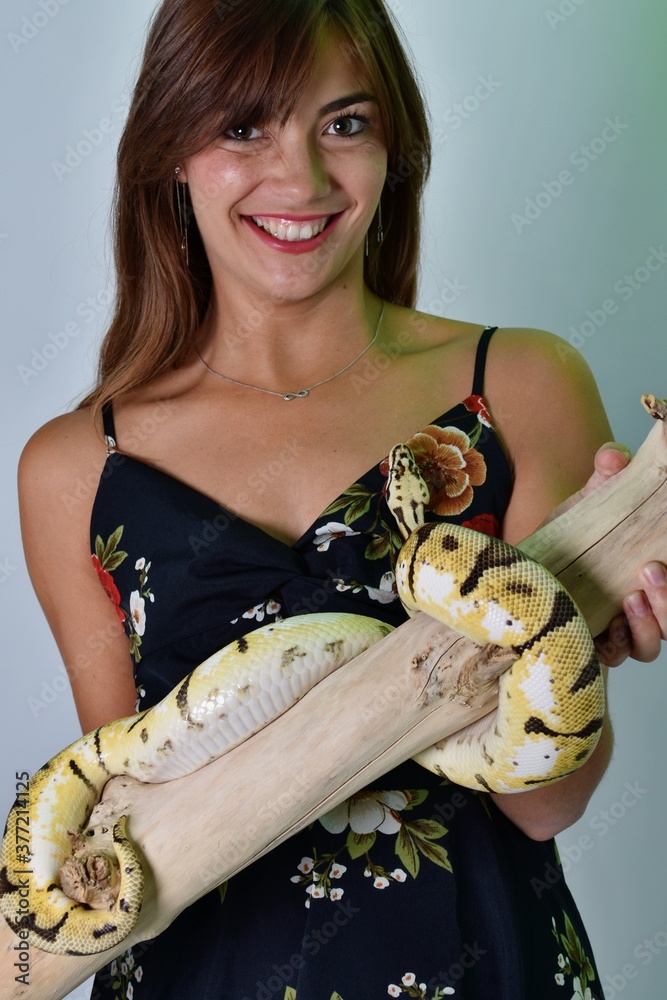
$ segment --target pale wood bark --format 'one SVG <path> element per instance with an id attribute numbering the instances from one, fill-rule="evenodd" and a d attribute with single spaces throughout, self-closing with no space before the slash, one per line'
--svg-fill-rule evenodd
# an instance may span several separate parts
<path id="1" fill-rule="evenodd" d="M 58 1000 L 131 944 L 157 935 L 183 908 L 359 789 L 427 746 L 493 710 L 497 701 L 497 677 L 508 664 L 508 655 L 483 650 L 422 614 L 406 623 L 380 643 L 318 685 L 282 717 L 242 745 L 193 775 L 162 785 L 146 785 L 119 777 L 108 784 L 101 808 L 113 814 L 129 811 L 132 836 L 143 852 L 147 882 L 143 912 L 134 934 L 115 950 L 84 958 L 68 958 L 32 951 L 28 987 L 14 983 L 17 940 L 4 922 L 0 926 L 0 980 L 5 1000 Z M 637 571 L 649 559 L 667 560 L 667 532 L 663 529 L 667 505 L 667 423 L 659 420 L 627 470 L 523 542 L 520 547 L 554 572 L 574 596 L 596 635 L 617 611 L 624 594 L 638 586 Z"/>

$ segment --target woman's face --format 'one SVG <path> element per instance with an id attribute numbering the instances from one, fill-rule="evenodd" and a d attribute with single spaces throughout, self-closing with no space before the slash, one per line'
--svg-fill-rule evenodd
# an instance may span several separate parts
<path id="1" fill-rule="evenodd" d="M 248 292 L 279 301 L 300 301 L 337 282 L 358 281 L 363 271 L 364 236 L 374 216 L 386 176 L 387 153 L 377 105 L 373 96 L 332 40 L 321 47 L 313 67 L 312 78 L 286 124 L 271 123 L 258 129 L 253 122 L 243 122 L 184 163 L 181 178 L 187 181 L 197 221 L 216 284 L 225 296 Z"/>

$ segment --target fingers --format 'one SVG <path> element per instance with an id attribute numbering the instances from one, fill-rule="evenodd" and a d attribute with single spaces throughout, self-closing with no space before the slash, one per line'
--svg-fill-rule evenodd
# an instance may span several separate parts
<path id="1" fill-rule="evenodd" d="M 601 446 L 596 453 L 594 460 L 595 471 L 605 479 L 617 473 L 627 466 L 631 459 L 631 453 L 628 447 L 623 444 L 616 442 L 610 442 Z"/>
<path id="2" fill-rule="evenodd" d="M 660 655 L 662 640 L 667 638 L 667 569 L 661 562 L 652 562 L 643 567 L 641 581 L 645 589 L 634 591 L 627 595 L 623 602 L 624 613 L 616 616 L 604 633 L 597 637 L 596 646 L 601 662 L 610 667 L 618 666 L 629 656 L 641 662 L 651 662 Z"/>
<path id="3" fill-rule="evenodd" d="M 621 613 L 612 620 L 606 630 L 596 638 L 595 643 L 600 662 L 609 667 L 617 667 L 633 654 L 633 636 L 626 615 Z"/>
<path id="4" fill-rule="evenodd" d="M 652 610 L 649 602 L 644 592 L 636 591 L 626 597 L 623 604 L 632 636 L 632 650 L 630 654 L 634 659 L 643 662 L 649 662 L 654 660 L 658 657 L 661 647 L 661 627 Z"/>
<path id="5" fill-rule="evenodd" d="M 617 442 L 609 442 L 600 447 L 594 456 L 594 472 L 580 492 L 580 496 L 586 496 L 628 465 L 631 459 L 631 452 L 626 446 Z"/>

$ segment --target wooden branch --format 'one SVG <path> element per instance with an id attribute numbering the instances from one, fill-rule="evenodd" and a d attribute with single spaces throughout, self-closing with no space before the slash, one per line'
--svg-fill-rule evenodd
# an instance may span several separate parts
<path id="1" fill-rule="evenodd" d="M 508 652 L 488 652 L 422 614 L 406 623 L 380 643 L 319 684 L 283 716 L 237 748 L 193 775 L 160 785 L 147 785 L 120 777 L 109 783 L 99 809 L 111 815 L 129 811 L 131 835 L 143 852 L 147 884 L 141 918 L 134 933 L 117 949 L 84 958 L 63 957 L 31 950 L 28 987 L 16 982 L 17 940 L 4 922 L 0 926 L 0 979 L 6 1000 L 57 1000 L 132 944 L 157 935 L 188 905 L 330 809 L 422 749 L 493 710 L 497 702 L 497 677 L 508 665 Z M 640 586 L 636 576 L 642 564 L 655 558 L 667 562 L 667 423 L 659 420 L 628 469 L 522 543 L 520 547 L 559 576 L 582 609 L 594 633 L 601 631 L 618 609 L 625 593 Z M 205 868 L 196 862 L 202 855 L 208 859 Z M 180 817 L 175 837 L 174 816 Z"/>

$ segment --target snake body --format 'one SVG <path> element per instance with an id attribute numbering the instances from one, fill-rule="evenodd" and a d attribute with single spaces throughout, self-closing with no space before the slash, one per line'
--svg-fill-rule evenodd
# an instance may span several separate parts
<path id="1" fill-rule="evenodd" d="M 109 830 L 86 827 L 92 811 L 111 776 L 126 774 L 144 781 L 161 782 L 193 772 L 251 735 L 293 705 L 312 685 L 386 635 L 392 627 L 372 619 L 342 614 L 311 614 L 264 626 L 229 645 L 200 665 L 160 703 L 142 714 L 108 724 L 76 741 L 37 771 L 10 813 L 0 853 L 0 911 L 14 931 L 27 932 L 32 945 L 57 954 L 89 955 L 112 947 L 125 938 L 140 916 L 143 880 L 141 865 L 126 832 L 126 816 L 113 821 L 113 857 L 100 844 L 107 844 Z M 562 777 L 581 765 L 595 748 L 603 720 L 604 694 L 600 668 L 589 631 L 569 595 L 543 567 L 499 540 L 456 525 L 423 521 L 428 492 L 408 447 L 399 444 L 391 453 L 387 498 L 405 540 L 396 562 L 397 591 L 409 614 L 422 610 L 480 643 L 514 647 L 517 659 L 501 679 L 498 711 L 415 757 L 421 764 L 467 787 L 504 792 L 524 790 Z M 29 812 L 29 844 L 19 834 L 21 812 Z M 21 874 L 30 871 L 27 905 Z"/>

